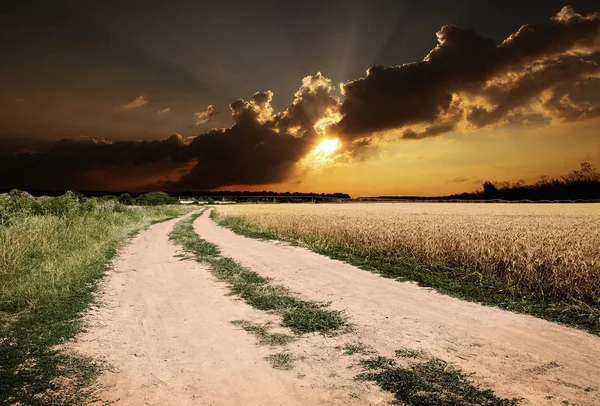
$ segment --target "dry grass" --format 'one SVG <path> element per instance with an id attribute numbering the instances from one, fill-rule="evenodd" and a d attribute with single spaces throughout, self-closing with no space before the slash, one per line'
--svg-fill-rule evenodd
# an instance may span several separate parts
<path id="1" fill-rule="evenodd" d="M 501 281 L 503 286 L 554 300 L 570 300 L 597 307 L 599 303 L 600 285 L 600 204 L 483 204 L 405 203 L 384 203 L 380 204 L 282 205 L 240 205 L 218 207 L 218 216 L 236 227 L 265 233 L 281 239 L 301 242 L 314 249 L 324 251 L 333 246 L 363 257 L 387 258 L 392 261 L 398 258 L 413 260 L 428 266 L 447 267 L 459 276 L 465 276 L 471 280 L 491 278 Z"/>

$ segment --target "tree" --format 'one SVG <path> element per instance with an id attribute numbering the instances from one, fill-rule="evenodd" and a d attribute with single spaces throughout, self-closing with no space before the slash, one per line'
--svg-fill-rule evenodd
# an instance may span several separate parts
<path id="1" fill-rule="evenodd" d="M 172 204 L 176 204 L 180 201 L 175 197 L 170 197 L 167 193 L 163 192 L 152 192 L 146 193 L 141 195 L 137 197 L 136 202 L 141 205 L 157 205 Z"/>
<path id="2" fill-rule="evenodd" d="M 490 181 L 485 181 L 483 185 L 483 194 L 487 197 L 495 197 L 498 193 L 498 188 Z"/>
<path id="3" fill-rule="evenodd" d="M 129 193 L 124 193 L 118 198 L 118 202 L 125 205 L 133 205 L 137 202 L 136 201 Z"/>

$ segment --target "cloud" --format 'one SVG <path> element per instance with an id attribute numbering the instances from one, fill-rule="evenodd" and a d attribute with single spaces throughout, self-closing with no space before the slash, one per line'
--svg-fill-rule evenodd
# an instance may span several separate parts
<path id="1" fill-rule="evenodd" d="M 463 126 L 472 125 L 476 127 L 498 122 L 513 113 L 515 109 L 530 108 L 530 103 L 537 98 L 543 99 L 539 105 L 540 110 L 558 112 L 571 117 L 588 118 L 597 114 L 596 106 L 582 110 L 581 106 L 572 106 L 568 97 L 570 90 L 581 80 L 597 73 L 597 64 L 590 59 L 592 55 L 600 51 L 600 12 L 585 16 L 577 13 L 570 7 L 565 7 L 546 24 L 525 25 L 500 44 L 479 35 L 472 30 L 446 25 L 437 33 L 438 45 L 420 62 L 391 67 L 373 67 L 368 70 L 366 77 L 342 84 L 343 102 L 340 109 L 342 117 L 335 127 L 337 132 L 350 139 L 392 129 L 405 129 L 405 138 L 421 138 L 438 135 L 455 129 L 460 122 L 447 118 L 456 116 L 459 109 L 467 118 Z M 419 133 L 410 127 L 432 125 L 429 129 Z"/>
<path id="2" fill-rule="evenodd" d="M 142 106 L 147 104 L 149 102 L 147 98 L 145 96 L 141 95 L 136 98 L 128 103 L 121 105 L 122 110 L 130 111 L 134 110 Z"/>
<path id="3" fill-rule="evenodd" d="M 163 117 L 167 115 L 172 112 L 171 108 L 170 108 L 166 107 L 168 108 L 161 109 L 157 111 L 157 115 L 162 118 Z"/>
<path id="4" fill-rule="evenodd" d="M 195 123 L 197 126 L 208 123 L 212 120 L 212 117 L 216 114 L 217 114 L 216 110 L 216 106 L 211 104 L 212 105 L 208 105 L 207 109 L 205 111 L 199 112 L 194 113 Z"/>
<path id="5" fill-rule="evenodd" d="M 118 189 L 120 184 L 136 185 L 143 188 L 145 179 L 162 177 L 182 166 L 185 161 L 179 157 L 185 144 L 181 135 L 174 135 L 164 140 L 156 141 L 112 141 L 101 138 L 64 139 L 58 142 L 45 151 L 29 153 L 21 153 L 5 156 L 0 160 L 0 171 L 11 174 L 10 178 L 4 177 L 0 181 L 0 188 L 21 188 L 55 190 L 76 189 Z"/>
<path id="6" fill-rule="evenodd" d="M 473 177 L 457 176 L 459 177 L 457 177 L 450 179 L 447 180 L 448 183 L 464 183 L 474 179 Z"/>
<path id="7" fill-rule="evenodd" d="M 276 183 L 286 180 L 293 174 L 296 165 L 314 146 L 319 136 L 313 125 L 322 122 L 332 110 L 333 103 L 329 92 L 334 89 L 319 74 L 304 80 L 290 108 L 281 113 L 275 114 L 271 105 L 273 93 L 269 91 L 255 93 L 249 100 L 238 99 L 229 105 L 235 123 L 230 128 L 214 129 L 187 140 L 178 134 L 161 141 L 110 141 L 100 138 L 92 139 L 62 140 L 44 152 L 10 155 L 0 160 L 0 171 L 15 175 L 0 178 L 0 188 L 57 189 L 90 189 L 119 190 L 125 188 L 136 190 L 203 190 L 236 185 L 258 185 Z"/>

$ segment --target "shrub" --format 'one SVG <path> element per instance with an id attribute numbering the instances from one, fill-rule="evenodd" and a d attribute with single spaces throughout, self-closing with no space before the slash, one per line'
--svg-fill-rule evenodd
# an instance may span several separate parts
<path id="1" fill-rule="evenodd" d="M 177 204 L 179 200 L 175 197 L 170 197 L 167 193 L 163 192 L 152 192 L 146 193 L 141 195 L 137 197 L 136 202 L 141 205 L 156 205 L 173 204 Z"/>

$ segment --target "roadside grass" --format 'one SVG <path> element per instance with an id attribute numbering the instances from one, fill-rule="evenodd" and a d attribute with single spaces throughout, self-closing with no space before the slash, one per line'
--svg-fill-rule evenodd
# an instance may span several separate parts
<path id="1" fill-rule="evenodd" d="M 287 352 L 281 352 L 272 354 L 264 358 L 269 361 L 274 369 L 285 370 L 291 370 L 293 367 L 293 363 L 295 359 L 291 353 Z"/>
<path id="2" fill-rule="evenodd" d="M 91 359 L 61 350 L 59 346 L 82 330 L 81 316 L 93 299 L 93 294 L 122 242 L 155 220 L 162 220 L 181 214 L 188 210 L 177 206 L 144 208 L 108 207 L 94 206 L 93 201 L 80 202 L 74 197 L 43 199 L 60 207 L 68 205 L 68 209 L 59 214 L 33 214 L 20 210 L 2 211 L 3 222 L 0 226 L 0 404 L 41 405 L 64 404 L 82 404 L 93 399 L 91 385 L 102 366 Z"/>
<path id="3" fill-rule="evenodd" d="M 600 305 L 592 306 L 581 301 L 571 300 L 558 300 L 531 292 L 522 291 L 514 287 L 509 286 L 498 278 L 480 273 L 473 273 L 466 276 L 464 272 L 444 266 L 425 263 L 410 259 L 375 253 L 367 255 L 359 254 L 349 246 L 335 245 L 320 245 L 310 241 L 300 241 L 270 232 L 261 231 L 240 217 L 232 216 L 222 217 L 213 209 L 211 216 L 218 224 L 246 237 L 269 240 L 280 240 L 296 245 L 300 244 L 313 251 L 350 264 L 364 270 L 379 274 L 383 277 L 403 281 L 414 281 L 420 286 L 433 288 L 441 293 L 461 299 L 497 307 L 514 312 L 527 314 L 551 321 L 565 324 L 586 330 L 593 334 L 600 335 Z"/>
<path id="4" fill-rule="evenodd" d="M 235 320 L 231 323 L 241 328 L 245 331 L 257 337 L 259 345 L 276 346 L 284 346 L 296 340 L 296 337 L 283 333 L 274 333 L 269 331 L 270 323 L 263 323 L 265 324 L 251 322 L 246 320 Z"/>
<path id="5" fill-rule="evenodd" d="M 432 358 L 421 362 L 412 362 L 405 366 L 398 366 L 395 360 L 381 356 L 376 356 L 363 360 L 359 363 L 365 371 L 357 376 L 355 380 L 376 382 L 384 390 L 394 394 L 396 404 L 411 405 L 459 405 L 463 406 L 476 405 L 499 406 L 512 406 L 520 403 L 519 399 L 506 399 L 496 396 L 493 391 L 474 385 L 462 372 L 446 362 L 436 358 Z M 406 350 L 397 350 L 396 353 L 404 354 Z"/>
<path id="6" fill-rule="evenodd" d="M 271 311 L 282 316 L 281 326 L 290 328 L 297 335 L 315 332 L 330 335 L 340 333 L 348 330 L 349 326 L 346 315 L 341 311 L 327 309 L 330 303 L 320 303 L 302 300 L 292 295 L 290 291 L 284 286 L 272 284 L 272 280 L 264 277 L 242 266 L 231 258 L 220 256 L 220 252 L 215 245 L 204 240 L 197 235 L 193 228 L 193 222 L 203 213 L 198 213 L 176 223 L 170 237 L 174 241 L 182 246 L 186 251 L 195 256 L 196 260 L 209 265 L 212 273 L 216 279 L 227 284 L 232 294 L 240 297 L 247 303 L 258 310 Z"/>

